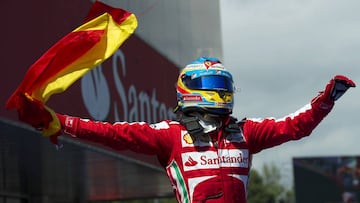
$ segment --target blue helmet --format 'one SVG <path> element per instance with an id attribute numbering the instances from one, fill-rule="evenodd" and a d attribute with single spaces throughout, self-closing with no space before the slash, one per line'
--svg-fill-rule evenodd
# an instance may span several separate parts
<path id="1" fill-rule="evenodd" d="M 177 81 L 177 85 L 176 89 L 177 93 L 177 106 L 175 111 L 181 111 L 185 113 L 191 111 L 199 111 L 208 113 L 224 115 L 231 114 L 234 104 L 233 99 L 234 87 L 231 73 L 227 71 L 218 58 L 200 57 L 186 66 L 180 73 Z"/>

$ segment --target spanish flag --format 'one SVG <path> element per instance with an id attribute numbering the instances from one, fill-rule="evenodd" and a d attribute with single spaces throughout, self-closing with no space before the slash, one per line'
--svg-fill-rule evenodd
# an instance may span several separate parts
<path id="1" fill-rule="evenodd" d="M 27 71 L 23 80 L 13 94 L 8 100 L 6 106 L 7 109 L 16 109 L 22 118 L 20 120 L 27 121 L 31 124 L 32 120 L 50 121 L 43 129 L 43 136 L 49 136 L 56 134 L 61 128 L 60 124 L 54 112 L 45 105 L 49 98 L 54 94 L 63 92 L 86 73 L 110 57 L 135 30 L 137 26 L 137 20 L 135 15 L 119 8 L 114 8 L 98 1 L 96 1 L 92 6 L 83 24 L 65 36 L 44 53 Z M 33 118 L 25 118 L 33 110 L 38 108 L 43 108 L 45 113 L 41 114 L 30 115 Z"/>

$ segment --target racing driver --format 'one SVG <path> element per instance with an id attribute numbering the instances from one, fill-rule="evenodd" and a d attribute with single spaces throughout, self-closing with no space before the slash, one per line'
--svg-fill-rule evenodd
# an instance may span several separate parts
<path id="1" fill-rule="evenodd" d="M 175 111 L 180 115 L 178 120 L 166 120 L 153 124 L 142 122 L 119 122 L 113 123 L 99 122 L 66 115 L 57 114 L 64 132 L 80 139 L 99 143 L 117 150 L 129 149 L 139 153 L 155 155 L 166 172 L 174 189 L 177 200 L 182 203 L 205 202 L 246 203 L 248 179 L 253 155 L 265 149 L 273 147 L 292 140 L 297 140 L 310 135 L 314 129 L 332 109 L 336 100 L 340 97 L 351 87 L 355 87 L 355 83 L 347 77 L 340 75 L 335 76 L 318 95 L 302 108 L 280 119 L 269 118 L 257 119 L 246 118 L 239 120 L 231 116 L 234 104 L 233 96 L 234 92 L 233 77 L 217 58 L 201 57 L 192 62 L 181 71 L 177 81 L 177 104 Z"/>

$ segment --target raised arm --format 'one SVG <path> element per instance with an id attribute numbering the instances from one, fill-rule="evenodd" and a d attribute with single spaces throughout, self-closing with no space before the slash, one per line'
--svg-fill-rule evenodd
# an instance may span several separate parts
<path id="1" fill-rule="evenodd" d="M 355 83 L 347 77 L 341 75 L 337 75 L 326 85 L 325 90 L 320 92 L 316 97 L 312 99 L 310 103 L 297 111 L 282 118 L 278 119 L 273 118 L 257 119 L 247 119 L 243 127 L 244 134 L 250 145 L 252 152 L 256 153 L 264 149 L 279 145 L 290 140 L 297 140 L 303 137 L 310 135 L 315 128 L 332 109 L 336 100 L 340 98 L 350 87 L 355 87 Z"/>
<path id="2" fill-rule="evenodd" d="M 117 122 L 112 124 L 107 122 L 94 121 L 87 119 L 81 119 L 81 118 L 57 114 L 64 132 L 74 137 L 87 141 L 99 143 L 117 150 L 130 150 L 141 153 L 152 155 L 170 154 L 172 138 L 171 134 L 171 130 L 177 130 L 170 127 L 169 121 L 164 121 L 154 124 L 150 124 L 143 122 Z"/>

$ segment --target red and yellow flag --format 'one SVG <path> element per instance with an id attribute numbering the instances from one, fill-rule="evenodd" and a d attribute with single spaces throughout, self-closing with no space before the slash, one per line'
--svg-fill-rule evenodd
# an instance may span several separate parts
<path id="1" fill-rule="evenodd" d="M 110 57 L 135 30 L 137 26 L 137 20 L 134 14 L 119 8 L 114 8 L 98 1 L 96 1 L 92 6 L 83 24 L 65 36 L 44 53 L 28 70 L 23 80 L 11 97 L 7 101 L 6 108 L 11 109 L 17 109 L 20 114 L 26 115 L 25 107 L 34 101 L 34 105 L 43 105 L 46 110 L 52 115 L 52 121 L 49 126 L 42 131 L 45 136 L 52 135 L 60 130 L 60 124 L 54 112 L 44 105 L 53 94 L 60 93 L 64 91 L 86 73 Z M 34 116 L 42 116 L 40 115 L 31 115 Z"/>

